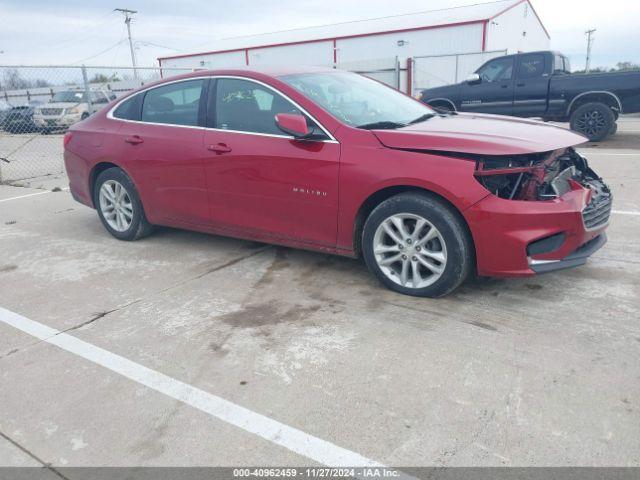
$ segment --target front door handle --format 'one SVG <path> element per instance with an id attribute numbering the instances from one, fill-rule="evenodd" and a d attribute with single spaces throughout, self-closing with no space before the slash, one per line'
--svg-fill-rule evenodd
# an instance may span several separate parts
<path id="1" fill-rule="evenodd" d="M 524 83 L 519 83 L 518 82 L 517 87 L 523 87 L 527 85 Z"/>
<path id="2" fill-rule="evenodd" d="M 137 135 L 132 135 L 134 136 L 126 137 L 124 140 L 125 142 L 133 145 L 140 144 L 144 142 L 143 138 Z"/>
<path id="3" fill-rule="evenodd" d="M 217 144 L 212 144 L 207 146 L 207 149 L 216 153 L 227 153 L 232 151 L 232 149 L 224 143 L 219 143 Z"/>

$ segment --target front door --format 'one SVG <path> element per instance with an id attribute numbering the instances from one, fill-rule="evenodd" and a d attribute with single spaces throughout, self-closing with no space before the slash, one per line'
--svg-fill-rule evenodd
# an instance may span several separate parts
<path id="1" fill-rule="evenodd" d="M 206 181 L 208 186 L 211 223 L 218 228 L 237 230 L 240 234 L 261 235 L 319 245 L 335 246 L 337 231 L 339 144 L 328 136 L 307 116 L 309 124 L 320 134 L 315 140 L 296 140 L 279 130 L 274 122 L 277 113 L 303 113 L 301 109 L 273 89 L 261 83 L 239 78 L 218 78 L 210 91 L 207 124 L 204 140 Z"/>
<path id="2" fill-rule="evenodd" d="M 461 89 L 461 101 L 460 110 L 464 111 L 508 115 L 512 115 L 513 103 L 513 80 L 514 62 L 513 57 L 505 57 L 491 60 L 482 66 L 478 71 L 480 78 L 480 83 L 463 83 Z"/>
<path id="3" fill-rule="evenodd" d="M 553 66 L 545 64 L 550 61 L 545 54 L 527 54 L 519 57 L 514 93 L 514 115 L 524 117 L 541 116 L 547 111 L 547 103 L 549 83 L 549 72 Z"/>

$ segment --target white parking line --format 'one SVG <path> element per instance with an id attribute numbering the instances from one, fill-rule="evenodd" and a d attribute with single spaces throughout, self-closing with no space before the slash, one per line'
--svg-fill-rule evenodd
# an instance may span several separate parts
<path id="1" fill-rule="evenodd" d="M 627 215 L 640 216 L 640 211 L 625 211 L 617 210 L 613 210 L 610 212 L 614 214 Z"/>
<path id="2" fill-rule="evenodd" d="M 55 192 L 49 190 L 28 194 L 15 197 L 11 197 L 6 199 L 0 199 L 0 203 L 29 197 L 47 194 L 51 193 L 55 193 Z M 67 191 L 70 189 L 68 188 L 62 188 L 61 191 Z"/>
<path id="3" fill-rule="evenodd" d="M 214 417 L 305 457 L 327 466 L 338 467 L 342 466 L 359 467 L 385 467 L 383 465 L 343 448 L 267 417 L 139 364 L 104 349 L 0 307 L 0 321 L 25 333 L 85 359 L 156 391 L 187 404 Z"/>

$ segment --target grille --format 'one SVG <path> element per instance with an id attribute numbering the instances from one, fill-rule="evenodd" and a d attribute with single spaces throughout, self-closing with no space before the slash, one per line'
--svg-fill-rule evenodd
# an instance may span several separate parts
<path id="1" fill-rule="evenodd" d="M 590 230 L 606 224 L 609 220 L 612 207 L 612 196 L 608 188 L 602 182 L 589 182 L 593 192 L 591 200 L 582 213 L 584 224 L 586 229 Z"/>
<path id="2" fill-rule="evenodd" d="M 62 108 L 42 108 L 41 110 L 41 114 L 50 116 L 57 115 L 61 115 L 63 110 Z"/>

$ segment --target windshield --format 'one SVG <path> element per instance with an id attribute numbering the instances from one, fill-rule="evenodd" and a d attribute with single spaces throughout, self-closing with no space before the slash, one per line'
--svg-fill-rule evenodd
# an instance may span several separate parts
<path id="1" fill-rule="evenodd" d="M 63 91 L 55 93 L 51 100 L 52 104 L 54 102 L 78 103 L 82 101 L 83 97 L 83 92 L 74 91 Z"/>
<path id="2" fill-rule="evenodd" d="M 357 74 L 337 71 L 338 72 L 294 74 L 281 77 L 282 80 L 303 94 L 343 122 L 352 126 L 364 128 L 397 128 L 422 119 L 435 115 L 434 111 L 424 104 L 393 89 L 375 81 Z"/>

